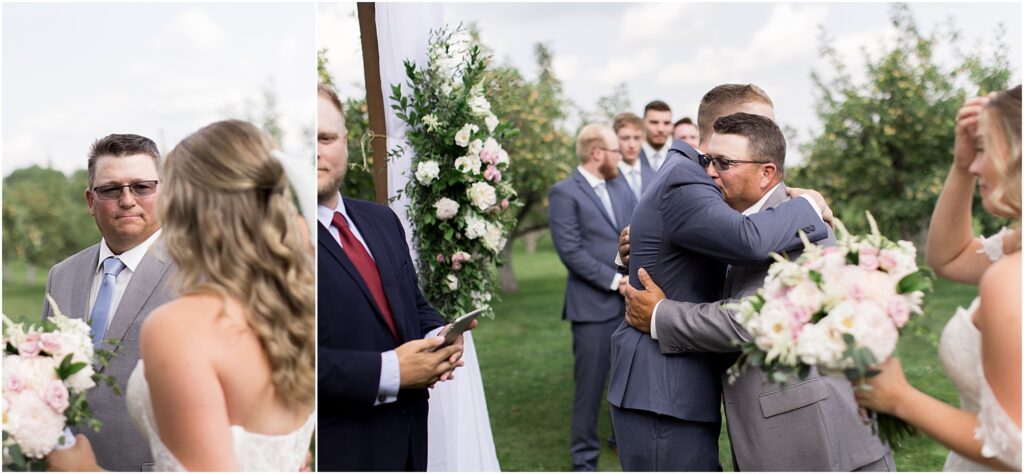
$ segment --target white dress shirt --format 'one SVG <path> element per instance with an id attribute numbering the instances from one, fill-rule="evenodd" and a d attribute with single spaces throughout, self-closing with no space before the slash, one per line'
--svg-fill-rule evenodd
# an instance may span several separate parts
<path id="1" fill-rule="evenodd" d="M 665 160 L 672 144 L 672 139 L 668 138 L 661 149 L 655 149 L 645 140 L 641 145 L 644 153 L 654 171 L 658 171 Z"/>
<path id="2" fill-rule="evenodd" d="M 638 201 L 642 193 L 643 186 L 642 177 L 642 167 L 639 158 L 632 165 L 627 164 L 624 160 L 620 160 L 619 165 L 618 164 L 620 172 L 626 180 Z"/>
<path id="3" fill-rule="evenodd" d="M 99 248 L 99 256 L 93 276 L 87 315 L 91 313 L 104 277 L 103 262 L 109 257 L 117 257 L 126 267 L 115 278 L 115 287 L 112 296 L 109 316 L 106 322 L 106 327 L 109 328 L 113 320 L 124 292 L 132 277 L 151 246 L 157 239 L 161 233 L 161 229 L 160 228 L 142 243 L 116 256 L 109 248 L 106 241 L 102 239 Z"/>
<path id="4" fill-rule="evenodd" d="M 381 370 L 378 388 L 378 395 L 374 403 L 376 405 L 396 402 L 400 388 L 400 366 L 396 350 L 391 350 L 381 353 Z M 335 211 L 341 213 L 348 225 L 350 230 L 356 238 L 363 246 L 372 259 L 373 255 L 358 229 L 347 213 L 344 203 L 344 198 L 338 193 L 338 203 L 334 209 L 318 204 L 317 213 L 318 221 L 329 231 L 339 245 L 341 247 L 340 233 L 338 229 L 333 226 L 332 222 Z M 438 334 L 443 328 L 443 326 L 428 333 L 426 337 L 432 337 Z"/>

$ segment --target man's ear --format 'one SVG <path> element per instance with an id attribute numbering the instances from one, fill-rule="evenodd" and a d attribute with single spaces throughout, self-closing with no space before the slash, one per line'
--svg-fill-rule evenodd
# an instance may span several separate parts
<path id="1" fill-rule="evenodd" d="M 91 189 L 87 188 L 85 191 L 85 197 L 87 204 L 89 208 L 90 215 L 95 216 L 94 207 L 94 197 Z"/>
<path id="2" fill-rule="evenodd" d="M 777 166 L 774 162 L 770 162 L 762 165 L 761 188 L 767 188 L 774 179 L 778 176 L 779 170 L 778 171 Z"/>

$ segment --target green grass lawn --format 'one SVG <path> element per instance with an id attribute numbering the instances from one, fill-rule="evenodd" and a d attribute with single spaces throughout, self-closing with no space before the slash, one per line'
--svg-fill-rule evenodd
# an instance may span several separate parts
<path id="1" fill-rule="evenodd" d="M 483 320 L 474 333 L 499 461 L 504 471 L 566 471 L 571 469 L 569 442 L 573 386 L 570 324 L 561 320 L 566 272 L 546 236 L 539 244 L 536 254 L 527 255 L 519 242 L 513 253 L 513 265 L 519 281 L 519 293 L 503 295 L 503 301 L 496 305 L 496 320 Z M 939 333 L 957 305 L 967 306 L 976 293 L 976 288 L 938 280 L 935 293 L 928 300 L 926 316 L 919 320 L 920 328 L 907 334 L 901 340 L 899 350 L 908 378 L 916 387 L 947 402 L 956 403 L 956 392 L 944 374 L 936 350 Z M 895 453 L 899 471 L 941 471 L 947 449 L 920 434 Z M 618 459 L 603 446 L 598 469 L 606 471 L 620 471 Z M 733 470 L 724 426 L 719 448 L 721 463 L 726 470 Z M 612 432 L 606 403 L 600 418 L 599 430 L 602 440 Z"/>
<path id="2" fill-rule="evenodd" d="M 26 265 L 22 262 L 5 260 L 3 264 L 2 283 L 2 306 L 3 314 L 13 318 L 24 316 L 35 319 L 40 317 L 44 297 L 46 280 L 48 268 L 36 268 L 34 277 L 29 281 L 26 277 Z"/>

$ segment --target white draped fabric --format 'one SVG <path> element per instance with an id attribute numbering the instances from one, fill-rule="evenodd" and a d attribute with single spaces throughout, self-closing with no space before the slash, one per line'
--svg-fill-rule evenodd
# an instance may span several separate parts
<path id="1" fill-rule="evenodd" d="M 461 471 L 492 472 L 500 470 L 497 459 L 475 347 L 471 334 L 467 334 L 463 358 L 466 366 L 457 370 L 455 380 L 437 384 L 431 391 L 428 424 L 428 471 Z M 443 7 L 436 3 L 377 3 L 375 7 L 382 91 L 385 99 L 385 118 L 387 130 L 387 150 L 394 150 L 401 146 L 410 151 L 405 138 L 405 125 L 390 108 L 391 84 L 406 84 L 403 60 L 408 59 L 414 60 L 418 66 L 425 66 L 430 31 L 443 27 Z M 388 195 L 393 198 L 405 187 L 410 175 L 411 152 L 388 161 Z M 412 232 L 407 215 L 408 200 L 405 196 L 389 204 L 401 219 L 411 245 Z"/>

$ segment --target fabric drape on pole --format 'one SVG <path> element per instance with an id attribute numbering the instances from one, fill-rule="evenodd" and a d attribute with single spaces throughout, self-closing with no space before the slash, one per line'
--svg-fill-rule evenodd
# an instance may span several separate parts
<path id="1" fill-rule="evenodd" d="M 463 359 L 466 365 L 458 370 L 456 379 L 436 384 L 431 390 L 428 423 L 428 471 L 443 472 L 467 471 L 492 472 L 500 470 L 494 445 L 479 366 L 471 333 L 466 334 Z M 404 147 L 406 152 L 388 162 L 388 196 L 394 198 L 410 179 L 411 151 L 405 138 L 406 125 L 394 115 L 389 98 L 392 84 L 402 84 L 405 88 L 406 79 L 403 61 L 407 59 L 414 61 L 418 67 L 425 67 L 427 62 L 427 47 L 431 31 L 443 27 L 443 7 L 437 3 L 375 3 L 375 12 L 380 70 L 380 85 L 384 97 L 388 152 Z M 410 249 L 414 249 L 412 242 L 413 235 L 407 213 L 409 200 L 404 196 L 390 203 L 405 228 Z"/>

